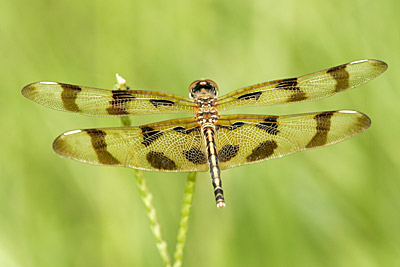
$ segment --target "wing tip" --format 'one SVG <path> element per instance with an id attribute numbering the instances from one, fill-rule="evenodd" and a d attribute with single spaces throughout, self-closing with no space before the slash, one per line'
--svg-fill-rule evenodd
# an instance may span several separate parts
<path id="1" fill-rule="evenodd" d="M 363 132 L 368 129 L 371 125 L 372 122 L 370 118 L 365 114 L 361 112 L 358 112 L 359 116 L 360 115 L 358 119 L 358 126 L 362 129 L 362 133 Z"/>
<path id="2" fill-rule="evenodd" d="M 60 135 L 53 141 L 52 147 L 55 152 L 59 155 L 65 157 L 67 156 L 60 152 L 62 152 L 62 147 L 66 146 L 65 145 L 65 141 L 64 143 L 63 136 L 66 134 L 64 133 Z"/>
<path id="3" fill-rule="evenodd" d="M 368 129 L 371 125 L 371 119 L 365 114 L 361 112 L 352 110 L 339 110 L 338 113 L 347 114 L 354 114 L 356 121 L 357 129 L 361 130 L 357 133 L 361 133 Z"/>
<path id="4" fill-rule="evenodd" d="M 45 81 L 42 81 L 38 82 L 34 82 L 27 85 L 22 88 L 21 93 L 23 96 L 29 99 L 33 100 L 35 96 L 39 93 L 38 90 L 38 85 L 56 85 L 60 84 L 56 82 Z"/>
<path id="5" fill-rule="evenodd" d="M 32 95 L 36 90 L 36 85 L 39 83 L 37 82 L 33 83 L 31 83 L 23 87 L 21 91 L 21 94 L 25 97 L 29 99 L 32 99 Z"/>
<path id="6" fill-rule="evenodd" d="M 378 74 L 379 75 L 384 72 L 388 69 L 388 64 L 385 62 L 381 60 L 373 59 L 364 59 L 362 60 L 354 61 L 348 64 L 354 64 L 367 63 L 371 65 L 372 65 L 372 67 L 376 69 Z"/>

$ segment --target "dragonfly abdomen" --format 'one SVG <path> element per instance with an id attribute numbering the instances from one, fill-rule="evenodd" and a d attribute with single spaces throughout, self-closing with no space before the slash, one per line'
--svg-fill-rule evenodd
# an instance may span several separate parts
<path id="1" fill-rule="evenodd" d="M 222 208 L 225 207 L 225 203 L 223 193 L 222 184 L 220 176 L 220 170 L 219 163 L 216 150 L 215 141 L 215 133 L 213 127 L 205 127 L 203 131 L 206 142 L 208 161 L 210 173 L 214 190 L 215 197 L 216 203 L 218 208 Z"/>

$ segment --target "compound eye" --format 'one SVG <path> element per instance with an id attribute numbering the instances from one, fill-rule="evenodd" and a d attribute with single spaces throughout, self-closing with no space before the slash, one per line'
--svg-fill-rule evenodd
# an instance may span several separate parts
<path id="1" fill-rule="evenodd" d="M 189 97 L 194 98 L 194 93 L 200 82 L 202 82 L 202 80 L 197 80 L 193 82 L 189 85 L 188 91 L 189 89 Z"/>
<path id="2" fill-rule="evenodd" d="M 215 96 L 218 96 L 218 87 L 216 83 L 214 81 L 210 80 L 206 80 L 206 82 L 208 82 L 212 87 L 214 89 L 213 92 Z"/>
<path id="3" fill-rule="evenodd" d="M 189 92 L 192 92 L 193 89 L 197 84 L 201 82 L 201 80 L 197 80 L 193 82 L 189 85 L 188 91 L 189 89 Z"/>
<path id="4" fill-rule="evenodd" d="M 210 80 L 204 80 L 207 82 L 211 84 L 213 88 L 214 87 L 217 91 L 218 90 L 218 86 L 217 85 L 214 81 Z"/>
<path id="5" fill-rule="evenodd" d="M 212 95 L 217 96 L 218 92 L 218 89 L 216 83 L 210 80 L 202 79 L 201 80 L 197 80 L 191 83 L 189 87 L 189 95 L 191 98 L 195 98 L 195 97 L 199 92 L 203 91 L 207 91 L 212 94 Z"/>

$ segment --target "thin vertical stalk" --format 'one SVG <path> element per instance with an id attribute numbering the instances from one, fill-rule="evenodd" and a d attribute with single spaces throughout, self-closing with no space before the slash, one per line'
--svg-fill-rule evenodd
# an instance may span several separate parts
<path id="1" fill-rule="evenodd" d="M 151 229 L 156 240 L 156 245 L 162 259 L 166 267 L 171 267 L 171 262 L 167 247 L 167 243 L 163 239 L 161 232 L 161 227 L 158 221 L 155 208 L 153 204 L 153 195 L 149 192 L 145 178 L 140 170 L 135 170 L 137 185 L 140 191 L 142 200 L 144 204 L 148 218 L 149 218 L 150 222 Z"/>
<path id="2" fill-rule="evenodd" d="M 147 215 L 150 221 L 150 226 L 153 234 L 156 240 L 156 245 L 165 266 L 170 267 L 171 265 L 171 260 L 167 248 L 167 244 L 164 240 L 161 233 L 161 227 L 159 223 L 156 215 L 156 211 L 152 201 L 153 197 L 149 190 L 147 186 L 146 180 L 140 170 L 135 170 L 136 181 L 146 210 Z M 126 80 L 117 74 L 116 73 L 117 83 L 114 88 L 118 90 L 129 89 L 126 85 Z M 121 122 L 125 127 L 129 127 L 131 124 L 129 117 L 121 117 Z"/>
<path id="3" fill-rule="evenodd" d="M 181 212 L 181 219 L 179 224 L 179 228 L 177 236 L 177 244 L 175 249 L 174 258 L 174 267 L 178 267 L 182 266 L 182 261 L 185 243 L 187 235 L 188 225 L 190 217 L 190 213 L 192 204 L 195 185 L 196 176 L 197 172 L 192 172 L 188 174 L 188 176 L 185 191 L 184 199 Z"/>

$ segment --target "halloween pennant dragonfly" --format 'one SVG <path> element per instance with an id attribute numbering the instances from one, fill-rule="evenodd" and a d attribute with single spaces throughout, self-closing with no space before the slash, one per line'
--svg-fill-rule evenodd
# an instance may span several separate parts
<path id="1" fill-rule="evenodd" d="M 270 115 L 220 115 L 219 111 L 235 108 L 280 104 L 313 100 L 329 96 L 339 92 L 359 86 L 382 74 L 387 68 L 387 64 L 377 60 L 363 60 L 341 65 L 303 76 L 261 83 L 245 87 L 218 98 L 218 87 L 213 81 L 205 79 L 195 81 L 189 87 L 189 98 L 166 93 L 138 90 L 107 90 L 53 82 L 41 82 L 29 84 L 22 89 L 22 94 L 29 99 L 53 109 L 97 116 L 123 116 L 145 114 L 174 113 L 191 113 L 193 117 L 166 121 L 134 127 L 127 127 L 75 130 L 61 134 L 53 143 L 54 150 L 61 156 L 88 163 L 104 165 L 123 166 L 142 170 L 180 172 L 197 171 L 210 171 L 217 207 L 225 207 L 220 170 L 280 157 L 296 152 L 337 143 L 365 131 L 370 125 L 370 118 L 357 111 L 345 110 L 278 116 Z"/>

